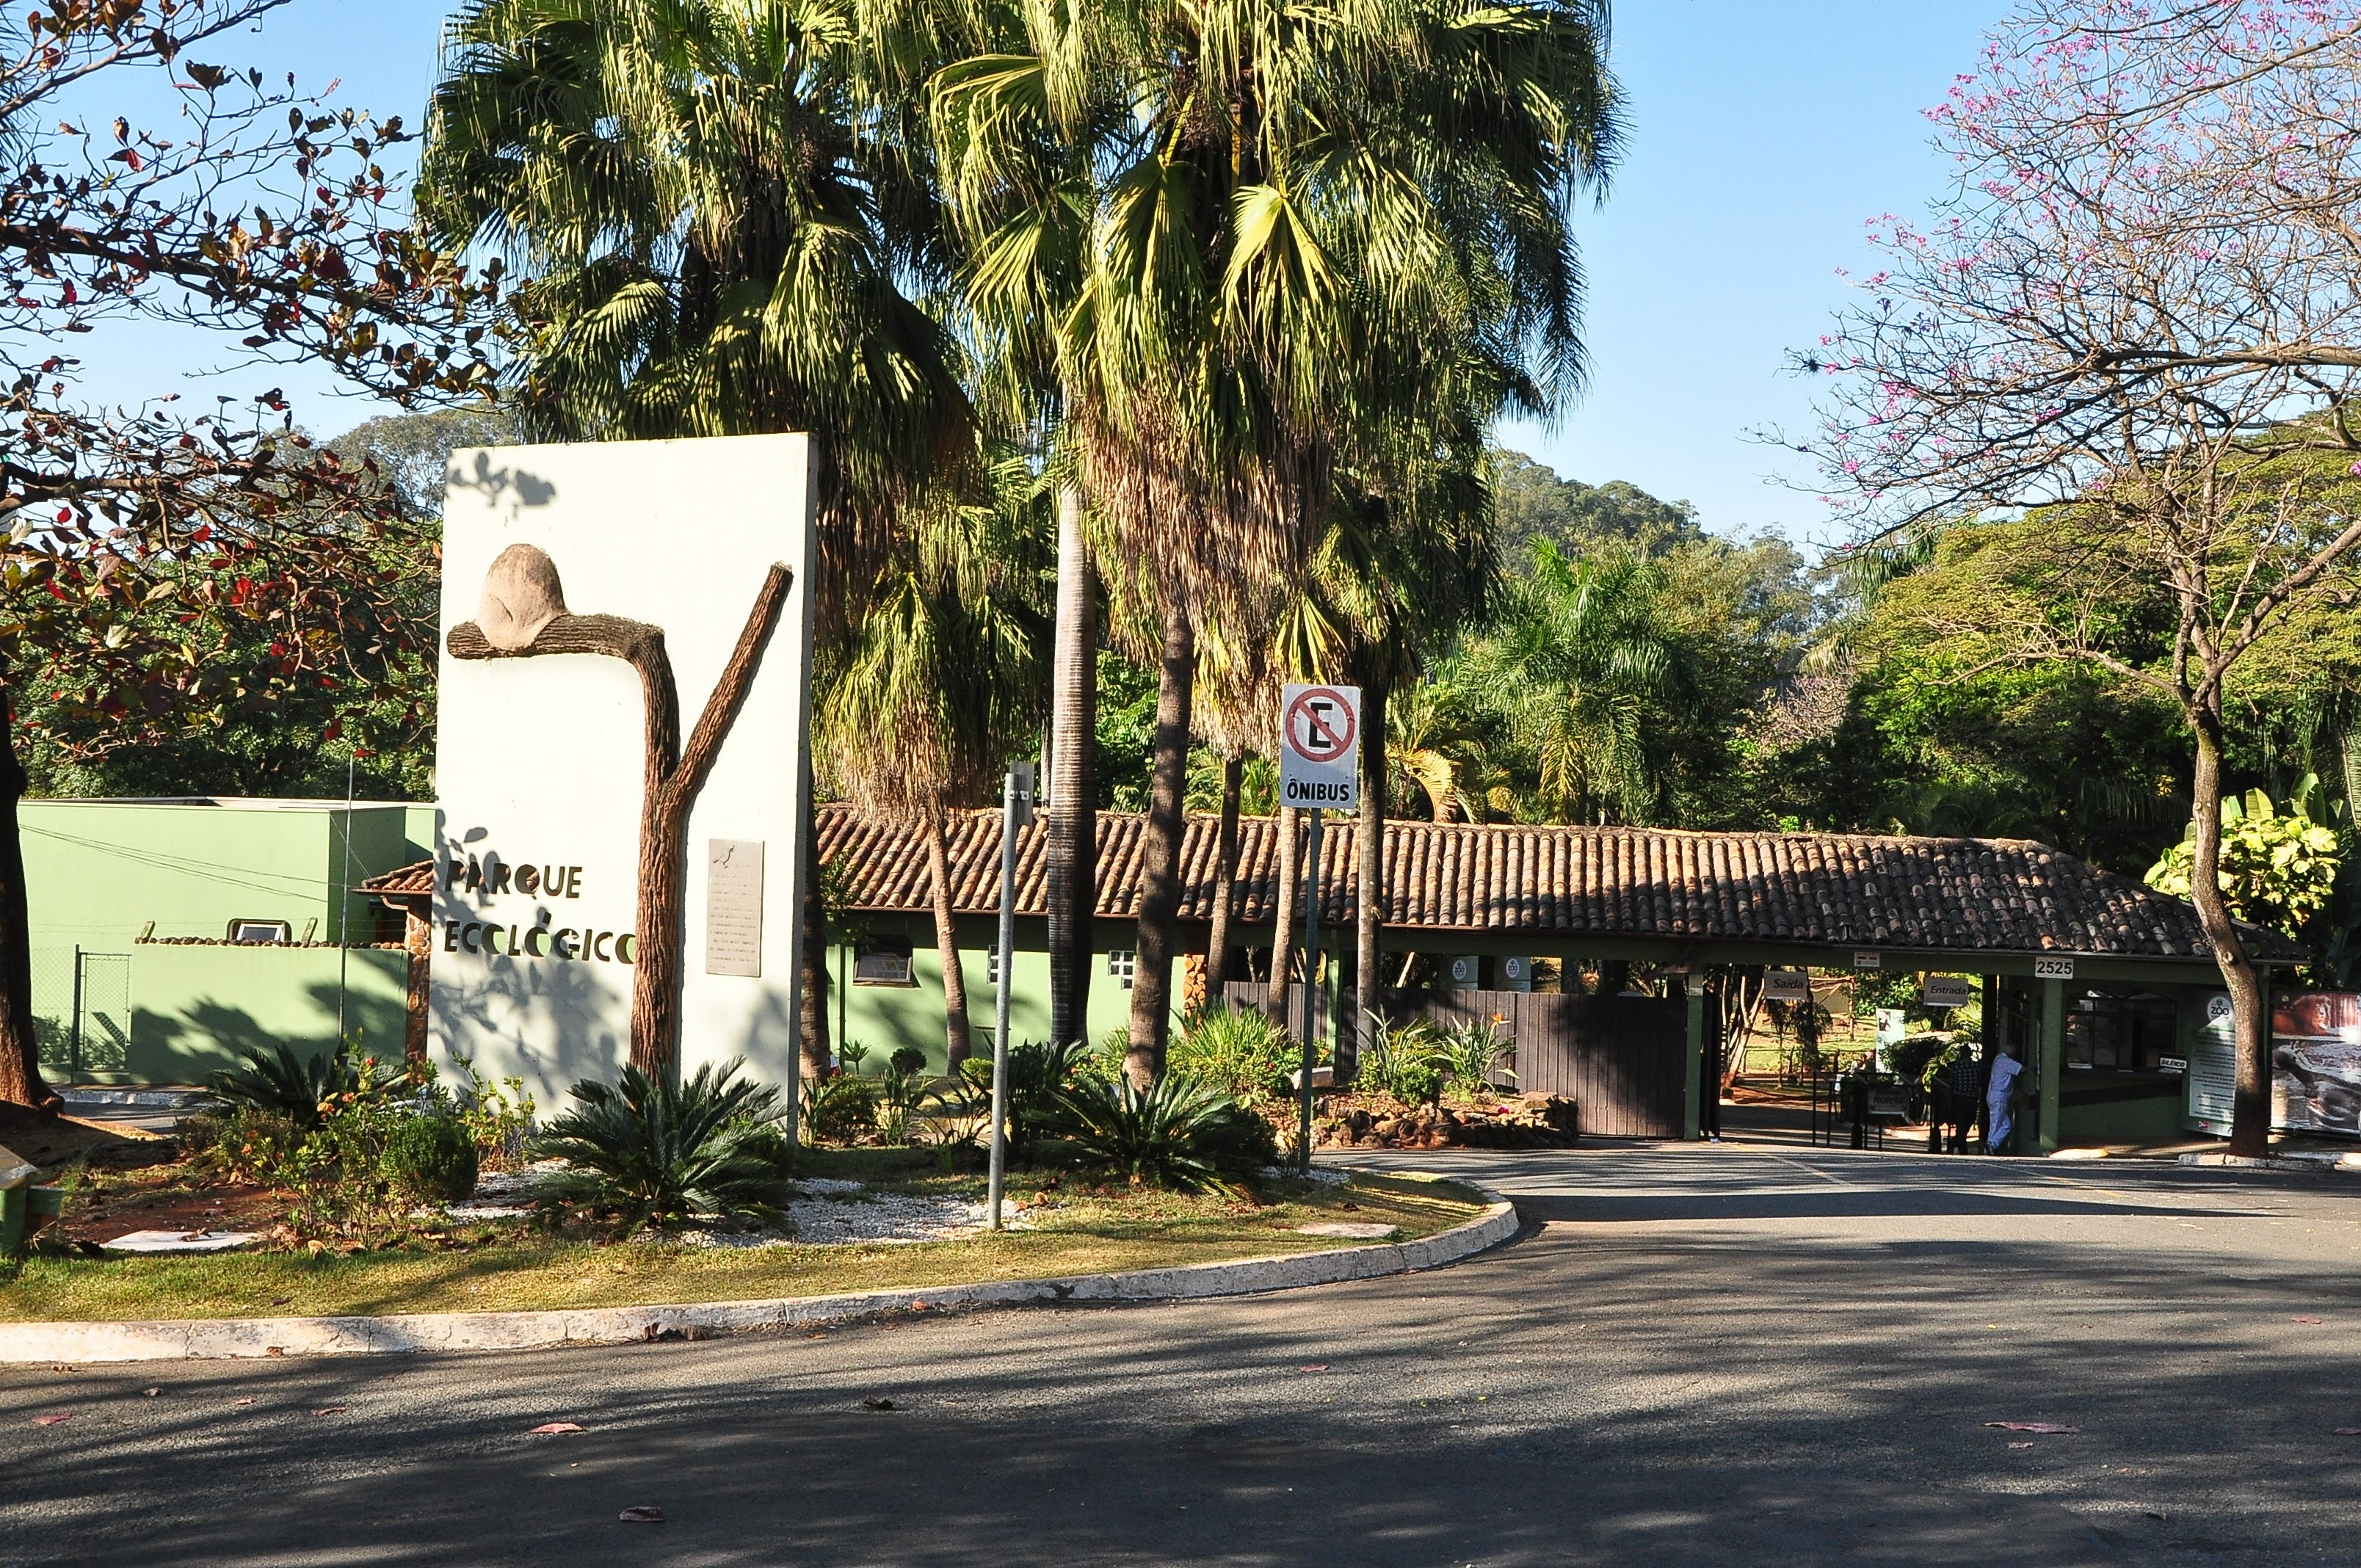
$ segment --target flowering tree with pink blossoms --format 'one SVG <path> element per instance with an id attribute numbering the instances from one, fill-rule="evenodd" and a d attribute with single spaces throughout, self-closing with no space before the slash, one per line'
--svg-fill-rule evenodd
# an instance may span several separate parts
<path id="1" fill-rule="evenodd" d="M 1991 37 L 1983 60 L 1929 115 L 1959 176 L 1925 225 L 1884 217 L 1871 226 L 1884 269 L 1859 283 L 1864 299 L 1800 363 L 1827 380 L 1817 442 L 1828 489 L 1871 543 L 1959 520 L 2032 508 L 2048 544 L 2022 565 L 2031 594 L 1960 612 L 2000 658 L 2090 660 L 2171 696 L 2194 733 L 2192 899 L 2234 1005 L 2238 1061 L 2233 1152 L 2264 1153 L 2269 1121 L 2268 1004 L 2258 969 L 2218 884 L 2225 683 L 2239 660 L 2292 615 L 2354 601 L 2361 527 L 2361 0 L 2295 5 L 2235 0 L 2032 0 Z"/>

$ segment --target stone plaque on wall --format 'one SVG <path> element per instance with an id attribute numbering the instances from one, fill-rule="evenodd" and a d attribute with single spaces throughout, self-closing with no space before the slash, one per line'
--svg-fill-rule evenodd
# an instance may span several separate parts
<path id="1" fill-rule="evenodd" d="M 708 850 L 708 895 L 706 970 L 707 974 L 761 978 L 764 843 L 758 840 L 710 839 Z"/>

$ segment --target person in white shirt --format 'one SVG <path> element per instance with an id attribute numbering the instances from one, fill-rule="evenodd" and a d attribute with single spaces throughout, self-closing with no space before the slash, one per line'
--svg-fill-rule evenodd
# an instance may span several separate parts
<path id="1" fill-rule="evenodd" d="M 1985 1142 L 1985 1153 L 2000 1153 L 2008 1144 L 2014 1127 L 2011 1108 L 2014 1082 L 2024 1069 L 2009 1046 L 2003 1045 L 1990 1065 L 1986 1091 L 1987 1114 Z"/>

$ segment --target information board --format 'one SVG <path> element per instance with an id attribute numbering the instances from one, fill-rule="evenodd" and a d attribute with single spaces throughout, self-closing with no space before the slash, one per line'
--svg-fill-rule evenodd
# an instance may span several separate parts
<path id="1" fill-rule="evenodd" d="M 708 893 L 706 973 L 759 979 L 762 973 L 762 949 L 764 844 L 760 840 L 711 839 L 708 847 Z"/>

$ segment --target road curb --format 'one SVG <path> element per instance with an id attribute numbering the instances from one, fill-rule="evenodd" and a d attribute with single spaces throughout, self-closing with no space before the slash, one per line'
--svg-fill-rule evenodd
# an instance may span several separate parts
<path id="1" fill-rule="evenodd" d="M 1498 1193 L 1465 1181 L 1444 1182 L 1420 1173 L 1365 1172 L 1476 1190 L 1488 1205 L 1482 1215 L 1419 1241 L 1118 1273 L 872 1291 L 829 1296 L 597 1309 L 341 1317 L 87 1322 L 0 1323 L 0 1364 L 94 1363 L 543 1349 L 566 1345 L 639 1343 L 692 1332 L 719 1334 L 797 1328 L 910 1310 L 1093 1301 L 1142 1302 L 1255 1294 L 1426 1270 L 1464 1259 L 1513 1236 L 1520 1223 L 1514 1206 Z"/>
<path id="2" fill-rule="evenodd" d="M 2266 1157 L 2244 1157 L 2223 1154 L 2183 1154 L 2177 1157 L 2177 1164 L 2186 1167 L 2313 1172 L 2361 1170 L 2361 1153 L 2342 1153 L 2332 1151 L 2314 1151 Z"/>

